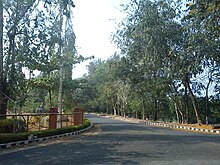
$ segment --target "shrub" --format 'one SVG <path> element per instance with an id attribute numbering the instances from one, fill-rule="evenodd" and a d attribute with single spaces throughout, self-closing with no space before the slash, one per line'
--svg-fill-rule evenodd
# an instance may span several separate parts
<path id="1" fill-rule="evenodd" d="M 0 120 L 0 133 L 8 133 L 13 131 L 13 120 L 11 119 L 6 119 L 4 120 Z"/>
<path id="2" fill-rule="evenodd" d="M 4 120 L 0 120 L 0 133 L 12 133 L 14 128 L 15 128 L 15 132 L 21 132 L 25 131 L 25 129 L 26 125 L 24 121 L 19 119 L 6 119 Z"/>
<path id="3" fill-rule="evenodd" d="M 77 126 L 70 126 L 62 128 L 49 130 L 38 131 L 34 132 L 35 131 L 29 132 L 25 132 L 19 133 L 13 134 L 15 133 L 0 134 L 0 143 L 4 143 L 13 142 L 17 141 L 28 140 L 28 137 L 31 133 L 33 136 L 37 136 L 39 138 L 50 136 L 61 134 L 72 132 L 76 131 L 81 130 L 88 127 L 90 125 L 90 121 L 87 119 L 85 119 L 83 125 Z"/>

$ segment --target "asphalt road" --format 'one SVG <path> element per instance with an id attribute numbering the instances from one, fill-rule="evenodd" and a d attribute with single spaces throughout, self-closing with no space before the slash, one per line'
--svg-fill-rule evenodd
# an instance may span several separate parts
<path id="1" fill-rule="evenodd" d="M 113 164 L 136 165 L 140 165 L 144 164 L 149 165 L 158 165 L 162 164 L 173 165 L 211 165 L 213 164 L 220 165 L 220 135 L 209 135 L 205 134 L 174 130 L 167 128 L 160 128 L 130 123 L 89 115 L 86 117 L 90 119 L 98 126 L 95 128 L 100 128 L 98 132 L 89 133 L 81 136 L 51 143 L 41 144 L 34 146 L 22 148 L 8 152 L 0 152 L 0 165 L 18 165 L 16 164 L 33 165 L 53 165 L 51 164 L 63 165 L 100 164 L 104 165 Z"/>

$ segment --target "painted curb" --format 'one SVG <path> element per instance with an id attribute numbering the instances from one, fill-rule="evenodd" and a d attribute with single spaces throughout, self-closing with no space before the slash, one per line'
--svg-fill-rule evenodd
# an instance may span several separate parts
<path id="1" fill-rule="evenodd" d="M 155 126 L 159 127 L 163 127 L 175 129 L 182 129 L 195 131 L 200 132 L 207 133 L 211 133 L 220 134 L 220 131 L 219 130 L 215 130 L 205 129 L 192 127 L 186 126 L 181 126 L 170 124 L 157 123 L 153 122 L 148 122 L 140 121 L 137 123 L 141 124 Z"/>
<path id="2" fill-rule="evenodd" d="M 40 138 L 35 138 L 32 140 L 17 141 L 17 142 L 4 143 L 0 144 L 0 149 L 13 147 L 18 146 L 29 144 L 34 142 L 37 143 L 35 142 L 39 142 L 55 139 L 62 137 L 66 137 L 69 136 L 78 135 L 89 130 L 94 126 L 92 122 L 90 125 L 90 126 L 81 130 L 76 131 L 68 133 L 56 135 Z"/>
<path id="3" fill-rule="evenodd" d="M 186 126 L 180 126 L 173 124 L 167 124 L 154 122 L 144 121 L 131 121 L 135 123 L 137 123 L 147 125 L 149 125 L 159 127 L 163 127 L 175 129 L 181 129 L 195 131 L 203 133 L 209 133 L 216 134 L 220 134 L 220 130 L 206 129 L 192 127 Z M 117 118 L 110 116 L 106 115 L 108 116 L 104 116 L 97 114 L 97 115 L 101 117 L 105 117 L 115 119 Z M 131 122 L 129 119 L 127 120 L 126 121 Z"/>

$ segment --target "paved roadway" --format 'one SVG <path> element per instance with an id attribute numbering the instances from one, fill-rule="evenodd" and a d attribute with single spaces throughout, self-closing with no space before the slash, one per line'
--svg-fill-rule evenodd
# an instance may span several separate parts
<path id="1" fill-rule="evenodd" d="M 0 165 L 27 165 L 41 165 L 50 165 L 54 164 L 59 165 L 72 165 L 91 164 L 95 165 L 99 164 L 106 165 L 110 164 L 135 165 L 140 165 L 144 164 L 149 165 L 158 165 L 162 164 L 173 165 L 190 165 L 188 164 L 197 165 L 205 165 L 220 164 L 220 135 L 211 135 L 173 130 L 166 128 L 159 128 L 148 126 L 146 126 L 99 117 L 91 115 L 86 116 L 102 128 L 100 130 L 97 134 L 91 134 L 83 135 L 77 138 L 73 138 L 68 140 L 55 143 L 49 143 L 42 145 L 38 145 L 34 147 L 28 147 L 7 153 L 0 153 Z"/>

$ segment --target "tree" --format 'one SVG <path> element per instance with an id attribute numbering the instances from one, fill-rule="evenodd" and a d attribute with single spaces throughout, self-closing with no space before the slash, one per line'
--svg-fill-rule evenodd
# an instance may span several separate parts
<path id="1" fill-rule="evenodd" d="M 1 1 L 1 36 L 1 40 L 3 40 L 3 29 L 7 30 L 6 31 L 5 46 L 1 41 L 1 55 L 0 60 L 1 64 L 0 70 L 1 74 L 0 79 L 1 77 L 1 90 L 0 88 L 1 95 L 0 100 L 1 98 L 0 110 L 0 114 L 5 115 L 6 113 L 7 104 L 9 99 L 13 101 L 15 103 L 14 95 L 11 95 L 12 92 L 16 92 L 18 86 L 22 84 L 25 77 L 21 76 L 21 65 L 16 61 L 18 52 L 17 51 L 16 43 L 17 39 L 16 36 L 22 34 L 22 27 L 21 27 L 24 23 L 28 12 L 30 12 L 36 7 L 34 2 L 32 1 L 27 1 L 23 0 L 25 1 L 5 1 L 4 3 Z M 7 19 L 3 19 L 4 10 L 5 12 L 6 10 Z M 17 76 L 20 76 L 18 79 Z M 2 26 L 5 25 L 4 27 Z"/>
<path id="2" fill-rule="evenodd" d="M 1 84 L 0 111 L 1 114 L 6 114 L 6 108 L 8 104 L 8 98 L 15 102 L 18 102 L 23 99 L 19 97 L 19 92 L 21 95 L 21 88 L 24 93 L 27 89 L 27 85 L 34 85 L 31 87 L 42 87 L 48 89 L 51 99 L 52 89 L 57 92 L 54 87 L 57 86 L 58 71 L 60 68 L 59 61 L 66 61 L 64 67 L 67 69 L 66 74 L 67 81 L 71 81 L 72 65 L 85 59 L 81 56 L 77 56 L 75 48 L 75 35 L 72 28 L 71 17 L 71 7 L 75 7 L 72 1 L 59 1 L 61 0 L 52 1 L 36 0 L 38 1 L 21 0 L 14 0 L 12 1 L 5 1 L 0 4 L 3 8 L 1 11 L 5 16 L 1 23 L 2 26 L 4 20 L 4 28 L 5 32 L 4 39 L 4 45 L 2 45 L 4 51 L 0 56 L 0 74 L 1 72 L 0 80 Z M 27 81 L 25 77 L 21 76 L 22 70 L 25 68 L 30 71 L 29 81 Z M 42 76 L 35 79 L 33 75 L 34 70 L 40 71 Z M 59 43 L 62 48 L 62 55 L 58 53 L 58 47 Z M 65 19 L 58 20 L 59 14 L 64 15 Z M 57 13 L 56 11 L 61 5 L 62 13 Z M 64 24 L 61 22 L 65 22 L 65 27 Z M 60 31 L 64 31 L 64 34 Z"/>
<path id="3" fill-rule="evenodd" d="M 187 88 L 192 101 L 197 120 L 198 124 L 202 123 L 201 115 L 196 104 L 195 96 L 190 84 L 192 83 L 192 87 L 194 87 L 196 93 L 199 89 L 201 89 L 202 84 L 197 82 L 192 82 L 192 78 L 205 73 L 205 70 L 210 66 L 214 64 L 218 60 L 217 55 L 219 51 L 219 41 L 217 38 L 219 31 L 216 27 L 217 23 L 217 16 L 219 12 L 218 8 L 214 2 L 209 2 L 204 0 L 205 1 L 197 1 L 188 4 L 189 8 L 188 9 L 189 13 L 182 19 L 182 23 L 184 27 L 183 45 L 183 49 L 180 55 L 185 63 L 183 69 L 180 70 L 180 73 L 182 73 L 183 83 Z M 196 89 L 195 84 L 197 86 Z"/>
<path id="4" fill-rule="evenodd" d="M 154 119 L 157 120 L 158 108 L 159 106 L 157 104 L 166 93 L 169 87 L 169 79 L 167 79 L 168 72 L 167 65 L 170 63 L 167 59 L 172 49 L 175 44 L 177 45 L 178 38 L 177 38 L 180 26 L 174 20 L 176 16 L 175 10 L 170 7 L 166 2 L 160 1 L 156 3 L 149 1 L 137 1 L 132 1 L 126 8 L 127 12 L 131 11 L 128 16 L 126 20 L 122 24 L 122 28 L 117 32 L 116 41 L 124 54 L 126 55 L 127 66 L 129 66 L 127 69 L 127 75 L 130 81 L 130 83 L 140 91 L 144 106 L 144 99 L 150 99 L 154 102 L 155 106 Z M 156 46 L 159 42 L 160 46 Z"/>

